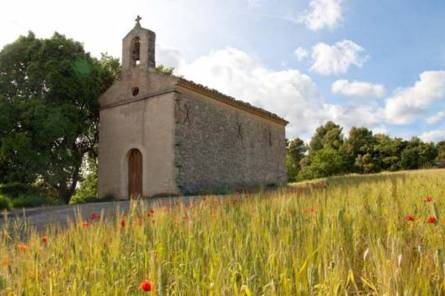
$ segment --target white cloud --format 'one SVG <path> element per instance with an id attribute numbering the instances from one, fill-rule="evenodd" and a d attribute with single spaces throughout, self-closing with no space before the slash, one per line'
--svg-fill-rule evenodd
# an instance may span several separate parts
<path id="1" fill-rule="evenodd" d="M 383 130 L 385 128 L 381 125 L 383 117 L 383 110 L 377 107 L 370 106 L 366 105 L 353 106 L 329 105 L 328 108 L 331 119 L 342 126 L 347 130 L 355 126 L 358 127 L 367 127 L 373 129 Z"/>
<path id="2" fill-rule="evenodd" d="M 372 132 L 375 134 L 388 134 L 388 130 L 387 127 L 382 124 L 383 125 L 379 125 L 377 126 L 371 127 Z"/>
<path id="3" fill-rule="evenodd" d="M 161 45 L 157 45 L 156 48 L 156 60 L 158 65 L 162 65 L 172 67 L 176 69 L 177 68 L 181 67 L 181 63 L 183 63 L 184 62 L 180 50 L 179 50 L 175 48 L 165 47 Z"/>
<path id="4" fill-rule="evenodd" d="M 418 116 L 423 114 L 434 102 L 445 99 L 445 71 L 428 71 L 420 74 L 420 78 L 413 86 L 396 90 L 393 96 L 387 99 L 385 107 L 385 116 L 388 121 L 395 124 L 408 124 L 414 121 Z"/>
<path id="5" fill-rule="evenodd" d="M 357 97 L 383 97 L 385 94 L 385 87 L 380 84 L 374 84 L 367 82 L 354 81 L 342 80 L 337 80 L 332 84 L 331 89 L 333 93 L 337 94 L 341 94 L 346 96 Z"/>
<path id="6" fill-rule="evenodd" d="M 364 48 L 350 40 L 343 40 L 331 45 L 324 43 L 319 43 L 314 46 L 312 50 L 312 56 L 313 63 L 310 70 L 316 72 L 322 75 L 343 74 L 347 72 L 351 66 L 362 67 L 369 57 Z"/>
<path id="7" fill-rule="evenodd" d="M 427 118 L 426 121 L 429 124 L 435 124 L 439 122 L 443 119 L 445 118 L 445 112 L 443 111 L 441 111 Z"/>
<path id="8" fill-rule="evenodd" d="M 287 129 L 287 137 L 301 137 L 306 139 L 311 136 L 315 129 L 328 120 L 333 120 L 348 128 L 355 125 L 362 125 L 369 126 L 381 124 L 380 116 L 375 114 L 380 111 L 374 108 L 365 106 L 340 106 L 327 103 L 321 96 L 315 83 L 309 76 L 295 69 L 276 71 L 265 67 L 258 61 L 243 51 L 233 48 L 225 48 L 208 54 L 190 62 L 183 60 L 173 62 L 179 66 L 175 74 L 182 75 L 186 78 L 203 84 L 277 114 L 287 119 L 290 123 Z M 160 53 L 159 59 L 162 63 L 163 58 Z M 172 54 L 166 54 L 167 58 Z"/>
<path id="9" fill-rule="evenodd" d="M 298 47 L 295 51 L 294 53 L 296 56 L 298 60 L 298 61 L 302 61 L 303 60 L 309 56 L 309 52 L 304 48 L 302 47 Z"/>
<path id="10" fill-rule="evenodd" d="M 445 140 L 445 129 L 440 129 L 442 130 L 436 130 L 430 131 L 423 133 L 420 137 L 423 141 L 430 142 L 437 142 Z"/>
<path id="11" fill-rule="evenodd" d="M 309 4 L 309 9 L 299 18 L 299 22 L 303 23 L 310 29 L 314 31 L 320 30 L 324 28 L 328 28 L 332 29 L 338 26 L 338 25 L 343 19 L 342 0 L 312 0 Z"/>

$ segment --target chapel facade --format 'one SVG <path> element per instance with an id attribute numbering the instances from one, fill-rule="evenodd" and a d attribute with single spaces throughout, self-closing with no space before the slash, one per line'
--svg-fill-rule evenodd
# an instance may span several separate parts
<path id="1" fill-rule="evenodd" d="M 286 155 L 285 128 L 287 121 L 274 114 L 182 78 L 157 72 L 155 60 L 155 33 L 140 26 L 139 17 L 135 26 L 123 39 L 122 54 L 122 75 L 100 98 L 99 157 L 98 186 L 99 196 L 112 195 L 120 200 L 139 196 L 146 197 L 189 194 L 220 193 L 272 185 L 279 186 L 287 183 L 285 160 Z"/>

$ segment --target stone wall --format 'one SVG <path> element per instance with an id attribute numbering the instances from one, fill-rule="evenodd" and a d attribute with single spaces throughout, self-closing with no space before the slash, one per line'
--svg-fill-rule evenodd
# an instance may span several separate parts
<path id="1" fill-rule="evenodd" d="M 175 132 L 176 152 L 175 164 L 177 168 L 176 182 L 179 189 L 185 194 L 215 192 L 224 192 L 239 189 L 273 185 L 281 185 L 286 183 L 285 152 L 285 127 L 279 124 L 257 116 L 195 93 L 186 91 L 177 95 L 175 109 L 176 128 Z"/>

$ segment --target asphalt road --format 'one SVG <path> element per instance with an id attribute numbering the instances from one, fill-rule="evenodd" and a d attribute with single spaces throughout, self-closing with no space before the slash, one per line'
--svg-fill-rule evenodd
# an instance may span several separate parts
<path id="1" fill-rule="evenodd" d="M 51 224 L 63 226 L 81 217 L 87 219 L 94 213 L 102 214 L 106 217 L 112 217 L 119 212 L 125 212 L 129 210 L 130 205 L 130 201 L 113 201 L 115 202 L 92 203 L 76 205 L 52 206 L 27 209 L 18 209 L 8 212 L 3 212 L 0 216 L 0 228 L 7 223 L 10 225 L 27 225 L 27 227 L 32 227 L 38 230 L 43 230 L 46 226 Z M 147 208 L 154 208 L 162 206 L 169 206 L 181 203 L 186 204 L 200 200 L 202 197 L 164 197 L 143 200 L 142 204 Z"/>

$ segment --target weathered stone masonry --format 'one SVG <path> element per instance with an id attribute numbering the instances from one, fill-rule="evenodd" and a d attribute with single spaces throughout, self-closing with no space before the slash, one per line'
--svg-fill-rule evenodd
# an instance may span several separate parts
<path id="1" fill-rule="evenodd" d="M 285 155 L 285 137 L 282 125 L 274 123 L 257 116 L 213 100 L 209 100 L 206 96 L 182 90 L 176 99 L 176 118 L 175 139 L 176 145 L 175 162 L 177 169 L 177 175 L 176 180 L 178 188 L 184 193 L 211 192 L 222 192 L 230 190 L 272 185 L 281 185 L 286 182 Z"/>

